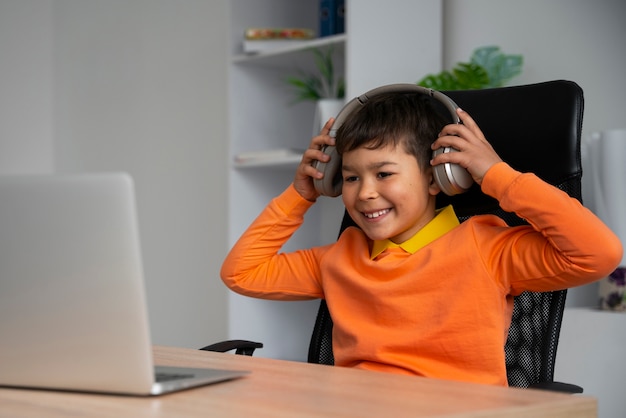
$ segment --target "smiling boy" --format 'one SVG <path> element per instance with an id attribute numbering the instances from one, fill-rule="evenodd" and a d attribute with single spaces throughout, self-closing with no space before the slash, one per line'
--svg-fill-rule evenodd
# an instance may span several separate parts
<path id="1" fill-rule="evenodd" d="M 222 266 L 221 276 L 228 288 L 248 296 L 279 300 L 326 299 L 333 321 L 333 349 L 336 365 L 341 366 L 501 385 L 507 385 L 504 348 L 510 322 L 514 297 L 524 291 L 551 291 L 589 283 L 609 274 L 621 260 L 622 248 L 618 239 L 602 222 L 576 200 L 532 174 L 517 172 L 499 158 L 471 117 L 459 108 L 458 114 L 463 124 L 446 124 L 420 94 L 394 93 L 373 98 L 341 125 L 335 142 L 328 134 L 334 120 L 328 120 L 320 135 L 313 138 L 297 169 L 293 183 L 279 196 L 274 198 L 233 247 Z M 303 222 L 303 216 L 319 196 L 312 181 L 324 175 L 311 165 L 314 160 L 327 161 L 329 157 L 320 150 L 323 145 L 335 145 L 342 159 L 342 196 L 346 209 L 359 228 L 348 228 L 334 244 L 280 254 L 281 247 Z M 460 224 L 451 206 L 436 212 L 434 199 L 440 190 L 433 178 L 433 166 L 449 162 L 465 167 L 483 192 L 497 199 L 502 208 L 528 220 L 530 225 L 512 228 L 493 215 L 476 216 Z M 452 146 L 460 152 L 441 154 L 431 160 L 433 149 Z"/>

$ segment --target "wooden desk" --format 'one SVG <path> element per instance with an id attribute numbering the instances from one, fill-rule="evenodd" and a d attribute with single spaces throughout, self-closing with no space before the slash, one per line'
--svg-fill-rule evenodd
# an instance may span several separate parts
<path id="1" fill-rule="evenodd" d="M 5 417 L 196 417 L 360 417 L 500 417 L 559 417 L 568 418 L 597 416 L 597 404 L 594 398 L 528 390 L 485 386 L 317 365 L 176 348 L 154 347 L 156 364 L 196 367 L 233 368 L 252 370 L 250 375 L 240 379 L 157 397 L 148 398 L 0 388 L 0 416 Z"/>

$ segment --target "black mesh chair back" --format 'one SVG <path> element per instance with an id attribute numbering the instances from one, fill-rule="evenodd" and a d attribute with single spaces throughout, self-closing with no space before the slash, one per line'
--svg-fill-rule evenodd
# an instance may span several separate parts
<path id="1" fill-rule="evenodd" d="M 581 184 L 582 172 L 580 152 L 580 142 L 583 113 L 583 92 L 577 84 L 567 81 L 552 81 L 543 83 L 494 89 L 445 92 L 474 118 L 498 154 L 515 169 L 524 172 L 530 171 L 581 201 Z M 566 295 L 564 291 L 538 293 L 526 292 L 515 298 L 513 316 L 505 349 L 509 385 L 517 387 L 540 387 L 553 382 L 555 359 Z M 491 213 L 501 217 L 510 225 L 519 225 L 525 222 L 514 214 L 505 212 L 499 206 L 496 200 L 483 194 L 475 184 L 467 193 L 450 197 L 440 194 L 437 201 L 438 208 L 452 203 L 461 222 L 477 214 Z M 332 347 L 332 318 L 323 299 L 320 306 L 309 349 L 308 362 L 334 365 Z M 346 212 L 339 233 L 354 223 Z"/>

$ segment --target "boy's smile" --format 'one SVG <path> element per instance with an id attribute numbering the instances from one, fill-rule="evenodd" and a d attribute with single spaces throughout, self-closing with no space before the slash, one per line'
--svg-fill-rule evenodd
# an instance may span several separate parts
<path id="1" fill-rule="evenodd" d="M 344 153 L 342 169 L 343 181 L 342 195 L 344 204 L 351 217 L 370 239 L 375 240 L 389 239 L 396 243 L 401 243 L 410 238 L 435 216 L 435 197 L 439 190 L 432 180 L 432 171 L 430 167 L 422 172 L 415 157 L 404 150 L 402 146 L 387 146 L 377 149 L 359 148 Z"/>

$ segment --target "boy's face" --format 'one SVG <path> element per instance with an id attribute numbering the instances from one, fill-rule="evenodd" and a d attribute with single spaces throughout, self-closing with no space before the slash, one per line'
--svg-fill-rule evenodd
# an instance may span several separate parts
<path id="1" fill-rule="evenodd" d="M 342 195 L 344 204 L 351 217 L 370 239 L 375 240 L 389 239 L 397 244 L 410 238 L 433 218 L 435 213 L 435 196 L 440 190 L 432 180 L 432 169 L 421 170 L 415 157 L 407 152 L 400 146 L 389 146 L 377 149 L 358 148 L 344 153 L 342 169 L 343 181 Z"/>

